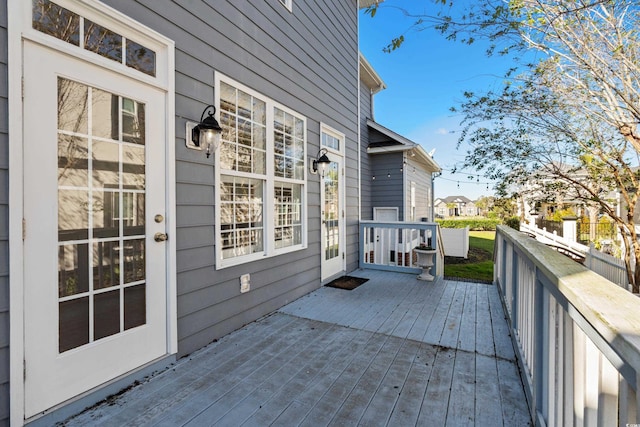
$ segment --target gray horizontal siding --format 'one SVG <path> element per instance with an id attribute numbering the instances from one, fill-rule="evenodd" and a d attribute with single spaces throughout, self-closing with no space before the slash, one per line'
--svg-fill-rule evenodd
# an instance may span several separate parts
<path id="1" fill-rule="evenodd" d="M 373 118 L 370 89 L 362 82 L 360 82 L 360 95 L 359 99 L 360 115 L 360 121 L 359 126 L 361 134 L 360 142 L 361 146 L 361 217 L 364 220 L 373 220 L 372 214 L 371 185 L 372 184 L 370 162 L 370 157 L 367 152 L 367 148 L 369 144 L 369 129 L 367 125 L 367 119 Z"/>
<path id="2" fill-rule="evenodd" d="M 9 168 L 8 135 L 8 98 L 7 65 L 8 61 L 7 48 L 7 10 L 6 1 L 2 1 L 0 8 L 0 149 L 0 426 L 9 425 L 9 408 L 10 404 L 9 381 L 10 366 L 9 361 L 9 231 Z"/>
<path id="3" fill-rule="evenodd" d="M 276 0 L 218 1 L 170 0 L 105 0 L 108 4 L 176 41 L 176 151 L 178 310 L 179 354 L 184 355 L 268 313 L 320 286 L 320 204 L 318 176 L 310 175 L 307 185 L 308 235 L 309 249 L 215 271 L 214 222 L 216 186 L 212 159 L 184 147 L 184 121 L 198 119 L 205 105 L 212 103 L 214 75 L 219 72 L 304 115 L 307 119 L 308 156 L 314 156 L 319 147 L 319 127 L 321 121 L 346 134 L 347 234 L 347 266 L 357 266 L 358 201 L 357 194 L 357 69 L 358 65 L 356 0 L 295 1 L 292 14 Z M 240 294 L 239 275 L 251 273 L 251 292 Z"/>
<path id="4" fill-rule="evenodd" d="M 403 154 L 398 152 L 372 155 L 370 160 L 371 174 L 377 178 L 371 181 L 371 186 L 372 194 L 371 199 L 372 207 L 397 207 L 399 211 L 399 220 L 404 222 L 404 206 L 403 173 L 401 170 L 403 167 Z"/>
<path id="5" fill-rule="evenodd" d="M 431 217 L 431 204 L 432 202 L 430 197 L 431 189 L 431 173 L 426 171 L 422 165 L 414 160 L 409 156 L 406 161 L 406 173 L 407 179 L 406 200 L 410 202 L 411 192 L 411 187 L 408 182 L 414 181 L 416 185 L 415 197 L 416 199 L 416 221 L 420 221 L 423 218 L 428 218 L 429 222 L 433 220 Z"/>

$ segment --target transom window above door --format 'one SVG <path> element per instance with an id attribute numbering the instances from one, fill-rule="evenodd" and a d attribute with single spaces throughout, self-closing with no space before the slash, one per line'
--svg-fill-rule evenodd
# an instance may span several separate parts
<path id="1" fill-rule="evenodd" d="M 223 129 L 220 148 L 216 154 L 216 179 L 219 191 L 216 196 L 216 268 L 222 268 L 305 248 L 306 243 L 306 120 L 302 115 L 230 79 L 217 75 L 216 79 L 217 97 L 220 114 L 220 124 Z"/>
<path id="2" fill-rule="evenodd" d="M 97 54 L 116 62 L 122 63 L 129 67 L 154 77 L 156 76 L 156 53 L 143 45 L 127 38 L 120 34 L 94 22 L 49 0 L 33 0 L 32 17 L 32 27 L 36 30 Z"/>

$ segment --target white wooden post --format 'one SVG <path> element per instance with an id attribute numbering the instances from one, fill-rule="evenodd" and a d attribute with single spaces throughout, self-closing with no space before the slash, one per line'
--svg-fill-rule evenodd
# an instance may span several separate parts
<path id="1" fill-rule="evenodd" d="M 616 369 L 604 355 L 600 352 L 600 378 L 598 406 L 598 425 L 605 425 L 618 417 L 618 397 L 619 375 Z"/>
<path id="2" fill-rule="evenodd" d="M 562 219 L 563 225 L 563 238 L 571 242 L 577 242 L 577 217 L 567 217 Z"/>

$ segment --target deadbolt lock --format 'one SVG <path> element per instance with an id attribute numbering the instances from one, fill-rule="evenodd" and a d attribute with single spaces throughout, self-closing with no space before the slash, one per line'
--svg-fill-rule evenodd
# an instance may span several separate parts
<path id="1" fill-rule="evenodd" d="M 154 236 L 154 240 L 157 242 L 163 242 L 167 240 L 168 240 L 168 236 L 166 233 L 157 232 Z"/>

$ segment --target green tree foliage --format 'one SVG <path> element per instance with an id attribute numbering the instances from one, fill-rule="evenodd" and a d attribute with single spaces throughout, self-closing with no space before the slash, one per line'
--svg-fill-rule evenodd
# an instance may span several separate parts
<path id="1" fill-rule="evenodd" d="M 559 195 L 596 206 L 614 220 L 624 238 L 627 271 L 630 271 L 630 253 L 640 260 L 640 250 L 633 220 L 640 178 L 638 169 L 640 146 L 640 7 L 637 2 L 628 0 L 488 0 L 482 2 L 450 1 L 433 1 L 433 14 L 404 12 L 411 20 L 411 30 L 435 29 L 448 38 L 470 44 L 481 38 L 490 41 L 489 54 L 514 53 L 525 59 L 506 75 L 501 89 L 484 93 L 465 93 L 465 100 L 453 110 L 463 115 L 463 131 L 460 141 L 468 147 L 463 167 L 484 171 L 487 177 L 501 180 L 501 195 L 517 192 L 520 196 L 552 201 Z M 616 191 L 629 210 L 621 216 L 610 198 Z M 635 292 L 639 291 L 640 267 L 634 277 L 629 277 Z M 389 52 L 401 47 L 403 39 L 386 47 Z M 372 8 L 370 14 L 374 14 L 383 4 Z"/>

